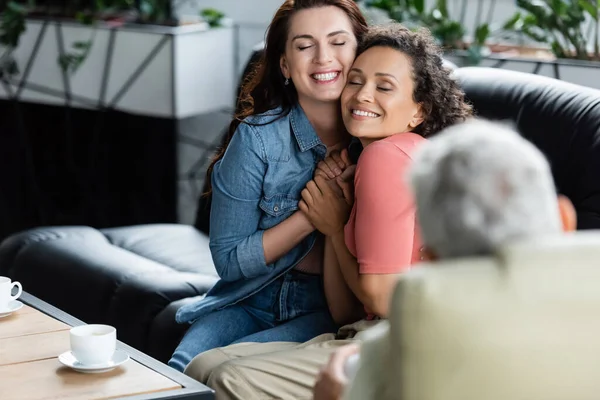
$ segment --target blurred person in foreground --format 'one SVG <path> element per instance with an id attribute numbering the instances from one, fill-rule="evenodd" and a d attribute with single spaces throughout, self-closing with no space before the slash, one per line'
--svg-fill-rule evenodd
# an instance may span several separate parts
<path id="1" fill-rule="evenodd" d="M 418 218 L 421 228 L 422 238 L 430 262 L 469 257 L 492 256 L 496 250 L 510 243 L 521 242 L 575 230 L 576 216 L 572 203 L 565 197 L 557 194 L 548 162 L 538 149 L 507 126 L 482 120 L 472 120 L 445 129 L 418 150 L 410 169 L 408 179 L 415 197 Z M 393 311 L 388 324 L 375 326 L 361 345 L 355 344 L 338 348 L 321 372 L 314 387 L 314 400 L 350 399 L 354 400 L 395 399 L 399 394 L 394 388 L 394 367 L 390 364 L 394 357 L 400 357 L 389 343 L 390 325 L 394 325 Z M 350 378 L 347 373 L 348 360 L 360 352 L 356 375 Z M 397 287 L 392 302 L 391 309 L 401 296 L 402 287 Z"/>

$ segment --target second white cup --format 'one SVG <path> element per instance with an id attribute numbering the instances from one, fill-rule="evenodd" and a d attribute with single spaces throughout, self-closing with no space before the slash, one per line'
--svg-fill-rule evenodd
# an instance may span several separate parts
<path id="1" fill-rule="evenodd" d="M 116 329 L 110 325 L 91 324 L 74 327 L 70 331 L 70 344 L 73 355 L 79 362 L 85 365 L 95 365 L 104 364 L 111 360 L 114 354 L 116 347 Z"/>

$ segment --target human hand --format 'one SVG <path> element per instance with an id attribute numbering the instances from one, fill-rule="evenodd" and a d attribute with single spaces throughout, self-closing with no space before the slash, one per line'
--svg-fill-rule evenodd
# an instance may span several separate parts
<path id="1" fill-rule="evenodd" d="M 356 165 L 352 165 L 347 167 L 345 171 L 339 176 L 337 177 L 335 181 L 339 189 L 338 194 L 340 190 L 342 194 L 347 203 L 351 206 L 354 204 L 354 180 L 356 168 Z"/>
<path id="2" fill-rule="evenodd" d="M 333 179 L 342 174 L 352 163 L 349 157 L 347 149 L 344 149 L 340 152 L 336 151 L 332 151 L 324 160 L 319 162 L 316 167 L 315 172 L 315 176 L 321 176 L 327 179 Z"/>
<path id="3" fill-rule="evenodd" d="M 336 183 L 336 181 L 328 181 L 320 176 L 316 176 L 314 180 L 308 182 L 305 189 L 301 192 L 302 199 L 299 203 L 299 208 L 308 218 L 312 224 L 318 230 L 325 235 L 331 236 L 343 230 L 344 226 L 348 219 L 351 208 L 351 204 L 347 202 L 344 196 L 337 191 L 332 187 L 331 183 Z"/>
<path id="4" fill-rule="evenodd" d="M 314 400 L 337 400 L 341 399 L 345 388 L 348 383 L 348 378 L 344 372 L 344 368 L 350 356 L 358 353 L 360 349 L 356 343 L 338 348 L 332 355 L 328 363 L 320 372 L 317 378 L 313 391 Z"/>

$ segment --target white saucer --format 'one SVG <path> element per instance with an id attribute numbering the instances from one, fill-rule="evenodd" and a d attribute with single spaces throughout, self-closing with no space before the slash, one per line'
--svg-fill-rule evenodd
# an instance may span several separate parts
<path id="1" fill-rule="evenodd" d="M 103 364 L 85 365 L 76 360 L 76 359 L 70 350 L 62 354 L 58 357 L 59 361 L 64 365 L 71 368 L 76 371 L 86 373 L 100 373 L 107 372 L 121 365 L 129 360 L 129 355 L 125 351 L 117 349 L 114 354 L 111 360 Z"/>
<path id="2" fill-rule="evenodd" d="M 23 307 L 23 303 L 17 300 L 13 300 L 8 303 L 8 308 L 6 309 L 0 309 L 0 318 L 2 318 L 8 316 L 14 312 L 22 308 Z"/>

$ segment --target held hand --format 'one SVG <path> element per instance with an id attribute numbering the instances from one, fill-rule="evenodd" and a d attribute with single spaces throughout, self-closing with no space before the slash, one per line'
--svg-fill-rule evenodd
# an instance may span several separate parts
<path id="1" fill-rule="evenodd" d="M 348 166 L 341 174 L 334 179 L 325 178 L 326 181 L 332 189 L 334 193 L 340 197 L 344 197 L 349 205 L 352 206 L 354 202 L 354 180 L 356 165 L 353 164 Z"/>
<path id="2" fill-rule="evenodd" d="M 335 179 L 338 187 L 347 203 L 351 206 L 354 204 L 354 180 L 356 168 L 356 165 L 351 165 L 339 176 Z"/>
<path id="3" fill-rule="evenodd" d="M 314 400 L 337 400 L 341 399 L 345 388 L 348 383 L 348 378 L 344 371 L 344 367 L 351 355 L 359 353 L 359 346 L 355 344 L 345 346 L 341 347 L 332 354 L 328 363 L 321 371 L 316 381 L 313 391 Z"/>
<path id="4" fill-rule="evenodd" d="M 336 151 L 332 151 L 324 160 L 318 163 L 315 172 L 315 176 L 321 176 L 326 179 L 333 179 L 339 176 L 352 164 L 349 157 L 348 152 L 345 148 L 340 152 Z"/>
<path id="5" fill-rule="evenodd" d="M 342 230 L 349 217 L 352 205 L 348 202 L 344 196 L 335 191 L 328 181 L 320 176 L 316 176 L 314 180 L 309 182 L 301 194 L 303 199 L 299 202 L 299 208 L 308 218 L 313 225 L 323 234 L 330 236 Z"/>

